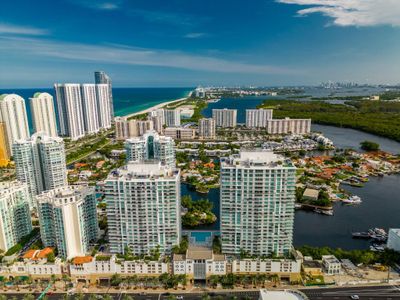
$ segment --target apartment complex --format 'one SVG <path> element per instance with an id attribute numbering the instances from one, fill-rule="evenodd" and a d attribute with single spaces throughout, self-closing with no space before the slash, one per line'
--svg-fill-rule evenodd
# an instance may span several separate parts
<path id="1" fill-rule="evenodd" d="M 29 138 L 29 129 L 27 116 L 25 104 L 25 100 L 18 95 L 14 94 L 4 94 L 0 96 L 0 121 L 4 122 L 7 136 L 8 146 L 8 150 L 12 155 L 12 145 L 16 140 L 21 139 L 25 139 Z"/>
<path id="2" fill-rule="evenodd" d="M 108 93 L 109 105 L 108 103 L 109 111 L 109 119 L 112 120 L 114 115 L 113 101 L 112 88 L 112 81 L 110 77 L 103 71 L 97 71 L 94 73 L 95 77 L 95 84 L 105 84 L 107 85 Z"/>
<path id="3" fill-rule="evenodd" d="M 127 157 L 127 162 L 132 161 L 155 160 L 160 161 L 164 165 L 172 167 L 176 166 L 175 165 L 175 147 L 173 138 L 158 135 L 155 131 L 149 131 L 141 137 L 129 139 L 125 141 L 125 146 Z"/>
<path id="4" fill-rule="evenodd" d="M 269 134 L 306 134 L 310 133 L 311 129 L 311 119 L 294 119 L 286 118 L 284 119 L 272 119 L 267 121 L 267 124 L 266 129 Z"/>
<path id="5" fill-rule="evenodd" d="M 87 134 L 91 134 L 99 132 L 99 130 L 111 128 L 111 122 L 110 93 L 109 86 L 105 84 L 55 84 L 56 98 L 57 102 L 60 126 L 60 134 L 75 140 L 83 137 Z"/>
<path id="6" fill-rule="evenodd" d="M 212 112 L 212 118 L 215 120 L 216 126 L 221 127 L 229 127 L 231 128 L 236 127 L 237 123 L 237 110 L 235 109 L 229 109 L 226 108 L 222 109 L 213 109 Z"/>
<path id="7" fill-rule="evenodd" d="M 220 198 L 222 251 L 226 254 L 240 254 L 242 250 L 252 255 L 269 255 L 273 253 L 280 255 L 288 253 L 292 246 L 295 194 L 295 185 L 296 181 L 295 174 L 296 169 L 291 162 L 273 153 L 259 150 L 261 151 L 241 151 L 239 155 L 234 155 L 221 161 L 221 179 Z"/>
<path id="8" fill-rule="evenodd" d="M 116 117 L 114 120 L 115 124 L 116 140 L 125 140 L 134 137 L 142 136 L 148 131 L 150 131 L 154 129 L 152 120 L 140 120 L 134 119 L 130 120 L 126 117 Z"/>
<path id="9" fill-rule="evenodd" d="M 6 130 L 6 126 L 4 122 L 0 122 L 0 167 L 7 167 L 10 162 L 11 155 L 10 152 L 7 135 Z"/>
<path id="10" fill-rule="evenodd" d="M 271 109 L 246 109 L 246 127 L 249 128 L 263 128 L 267 127 L 267 122 L 272 119 L 273 115 L 273 110 Z"/>
<path id="11" fill-rule="evenodd" d="M 54 106 L 53 97 L 48 93 L 41 93 L 39 92 L 34 94 L 32 98 L 30 98 L 30 106 L 34 131 L 35 133 L 39 132 L 43 132 L 52 137 L 57 137 L 57 128 L 55 110 Z"/>
<path id="12" fill-rule="evenodd" d="M 27 185 L 18 181 L 0 182 L 0 250 L 6 251 L 18 243 L 21 238 L 29 234 L 32 230 L 31 218 L 29 206 L 29 194 Z"/>
<path id="13" fill-rule="evenodd" d="M 214 119 L 210 118 L 203 118 L 199 120 L 199 138 L 202 139 L 215 139 L 216 135 L 216 123 Z"/>
<path id="14" fill-rule="evenodd" d="M 181 115 L 180 110 L 176 109 L 164 109 L 164 115 L 165 125 L 168 127 L 177 127 L 181 125 Z"/>
<path id="15" fill-rule="evenodd" d="M 98 227 L 95 190 L 91 187 L 75 185 L 77 186 L 65 186 L 44 192 L 36 197 L 40 224 L 41 239 L 46 247 L 57 247 L 59 255 L 65 258 L 70 259 L 74 257 L 86 255 L 90 248 L 90 243 L 97 241 Z"/>
<path id="16" fill-rule="evenodd" d="M 174 245 L 178 245 L 181 239 L 180 194 L 180 170 L 163 165 L 159 162 L 149 161 L 147 162 L 130 162 L 125 166 L 111 173 L 105 181 L 105 200 L 107 204 L 107 214 L 110 249 L 111 253 L 125 253 L 127 246 L 135 254 L 147 254 L 159 247 L 160 253 L 169 253 Z"/>
<path id="17" fill-rule="evenodd" d="M 31 202 L 30 207 L 36 207 L 34 196 L 44 191 L 67 185 L 67 175 L 64 144 L 63 139 L 58 137 L 50 137 L 43 133 L 35 133 L 30 139 L 22 140 L 17 140 L 13 145 L 13 149 L 16 172 L 17 179 L 27 184 L 30 195 Z"/>
<path id="18" fill-rule="evenodd" d="M 63 136 L 69 137 L 74 140 L 81 138 L 85 136 L 85 130 L 83 112 L 81 91 L 80 84 L 54 84 L 55 89 L 60 129 L 60 135 Z"/>
<path id="19" fill-rule="evenodd" d="M 191 140 L 195 138 L 195 130 L 190 128 L 174 127 L 168 127 L 164 129 L 164 135 L 171 138 L 181 140 Z"/>

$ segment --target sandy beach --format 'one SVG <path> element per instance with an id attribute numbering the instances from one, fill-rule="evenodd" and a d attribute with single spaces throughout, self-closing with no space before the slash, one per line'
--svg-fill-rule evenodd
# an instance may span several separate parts
<path id="1" fill-rule="evenodd" d="M 161 108 L 162 108 L 167 105 L 181 101 L 185 100 L 186 99 L 191 96 L 189 96 L 187 97 L 181 98 L 174 100 L 166 102 L 161 103 L 147 109 L 141 111 L 126 115 L 123 117 L 127 117 L 129 118 L 138 115 L 150 112 L 151 111 Z"/>

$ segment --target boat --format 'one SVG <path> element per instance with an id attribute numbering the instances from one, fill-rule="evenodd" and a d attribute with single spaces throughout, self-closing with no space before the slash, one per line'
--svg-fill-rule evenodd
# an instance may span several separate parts
<path id="1" fill-rule="evenodd" d="M 333 210 L 324 210 L 316 208 L 314 210 L 315 213 L 326 215 L 331 216 L 335 215 L 333 213 Z"/>
<path id="2" fill-rule="evenodd" d="M 352 232 L 352 236 L 353 238 L 366 239 L 370 239 L 371 237 L 369 233 L 367 232 L 354 232 L 353 234 Z"/>
<path id="3" fill-rule="evenodd" d="M 362 203 L 362 201 L 360 197 L 355 195 L 354 195 L 352 196 L 351 196 L 347 199 L 342 199 L 342 202 L 348 204 L 358 204 Z"/>
<path id="4" fill-rule="evenodd" d="M 370 245 L 370 250 L 376 252 L 383 252 L 385 249 L 385 247 L 380 245 L 372 245 L 371 247 Z"/>
<path id="5" fill-rule="evenodd" d="M 302 204 L 298 203 L 295 203 L 295 209 L 301 209 L 302 208 Z"/>

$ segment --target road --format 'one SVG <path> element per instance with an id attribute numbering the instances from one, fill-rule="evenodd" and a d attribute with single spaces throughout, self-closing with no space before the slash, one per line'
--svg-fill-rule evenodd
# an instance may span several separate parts
<path id="1" fill-rule="evenodd" d="M 350 295 L 358 295 L 361 300 L 393 300 L 400 299 L 400 286 L 370 286 L 368 287 L 355 287 L 333 288 L 324 288 L 302 289 L 301 291 L 305 293 L 309 298 L 311 300 L 335 300 L 350 299 Z M 201 300 L 204 294 L 198 293 L 184 293 L 178 294 L 169 293 L 161 295 L 159 294 L 153 294 L 149 293 L 144 295 L 132 293 L 127 293 L 133 296 L 135 300 L 168 300 L 170 295 L 178 296 L 179 295 L 183 296 L 183 300 Z M 237 300 L 247 299 L 250 300 L 258 300 L 259 295 L 257 291 L 250 291 L 248 292 L 210 292 L 209 294 L 211 299 L 234 299 L 231 297 L 235 296 Z M 58 300 L 64 299 L 64 294 L 48 295 L 48 300 Z M 15 296 L 19 299 L 23 299 L 23 294 L 8 294 L 8 300 Z M 117 294 L 111 294 L 114 300 L 118 300 L 122 299 L 122 293 Z M 75 297 L 70 297 L 69 299 L 73 300 Z M 87 294 L 86 299 L 90 298 Z"/>

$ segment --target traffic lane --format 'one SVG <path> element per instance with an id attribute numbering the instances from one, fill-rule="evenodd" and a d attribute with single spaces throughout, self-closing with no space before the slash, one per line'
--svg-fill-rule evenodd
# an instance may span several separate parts
<path id="1" fill-rule="evenodd" d="M 370 287 L 358 287 L 336 288 L 328 288 L 313 289 L 301 290 L 311 299 L 349 299 L 353 295 L 357 295 L 361 299 L 400 299 L 400 291 L 399 287 L 393 286 L 372 286 Z"/>

